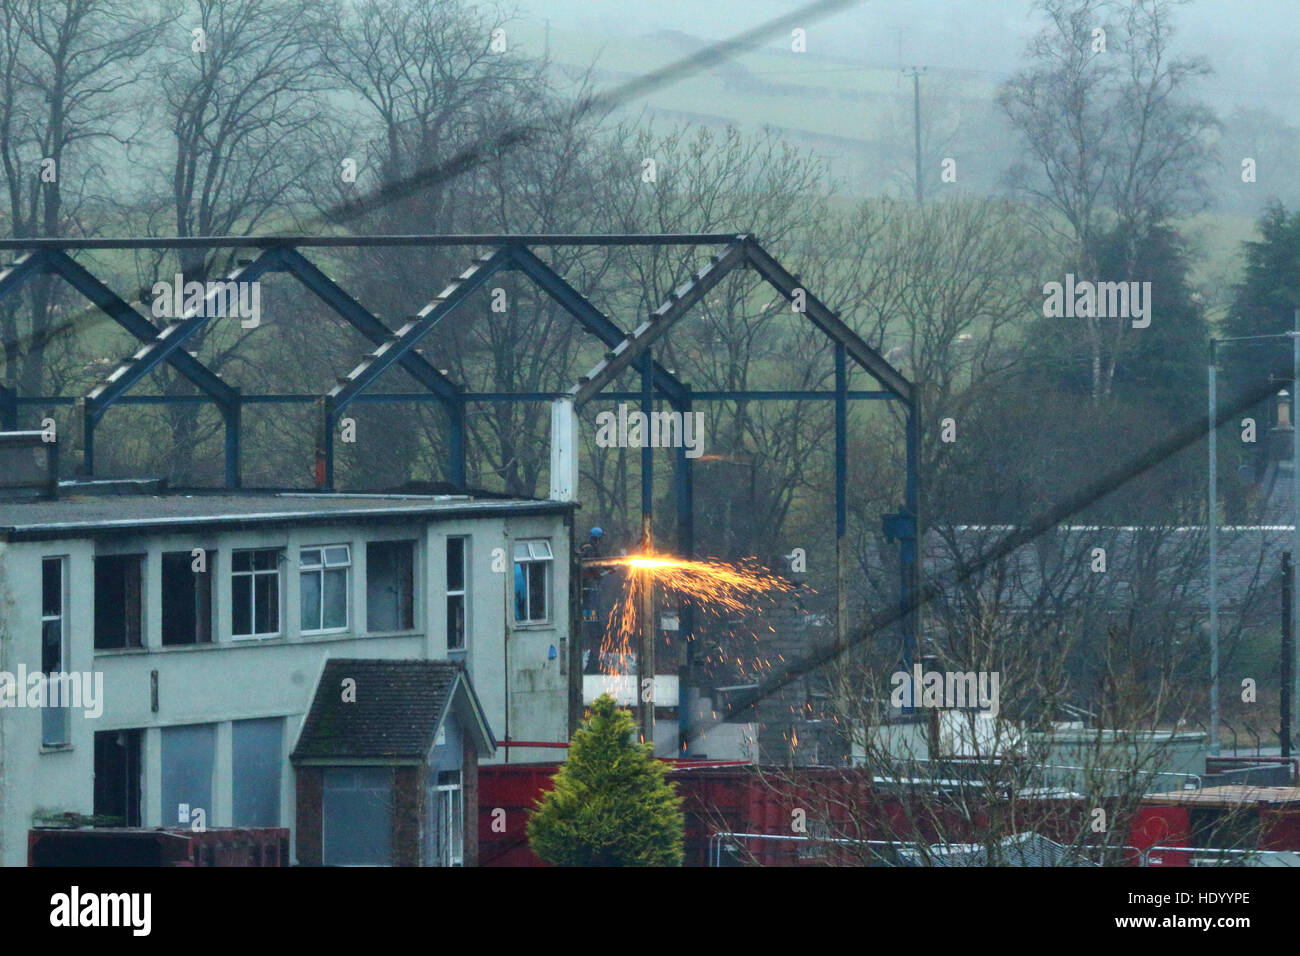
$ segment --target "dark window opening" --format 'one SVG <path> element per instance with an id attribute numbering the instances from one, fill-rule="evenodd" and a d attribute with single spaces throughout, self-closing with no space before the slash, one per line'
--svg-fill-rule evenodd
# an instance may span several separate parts
<path id="1" fill-rule="evenodd" d="M 203 571 L 194 571 L 194 558 L 189 551 L 163 553 L 161 562 L 162 584 L 162 645 L 182 645 L 210 642 L 212 638 L 212 584 L 214 569 L 215 553 L 210 551 L 205 554 Z"/>
<path id="2" fill-rule="evenodd" d="M 141 730 L 96 732 L 94 736 L 94 796 L 93 810 L 96 826 L 118 826 L 137 827 L 141 825 Z"/>
<path id="3" fill-rule="evenodd" d="M 466 602 L 467 598 L 466 539 L 462 537 L 449 537 L 446 542 L 447 596 L 447 646 L 449 650 L 465 649 L 466 631 Z"/>
<path id="4" fill-rule="evenodd" d="M 143 616 L 142 584 L 144 555 L 113 555 L 95 557 L 94 564 L 94 645 L 96 649 L 110 649 L 142 646 Z"/>
<path id="5" fill-rule="evenodd" d="M 389 542 L 371 542 L 366 545 L 367 608 L 367 630 L 372 631 L 386 631 L 409 630 L 414 628 L 414 541 L 393 541 Z"/>

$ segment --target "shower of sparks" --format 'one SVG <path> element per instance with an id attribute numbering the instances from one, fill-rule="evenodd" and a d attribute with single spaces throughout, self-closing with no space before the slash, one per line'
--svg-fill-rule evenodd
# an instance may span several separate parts
<path id="1" fill-rule="evenodd" d="M 661 592 L 690 600 L 696 612 L 718 616 L 728 612 L 739 613 L 753 611 L 760 602 L 798 589 L 794 583 L 771 572 L 752 559 L 736 562 L 676 559 L 668 556 L 631 555 L 617 562 L 630 570 L 624 579 L 620 595 L 611 613 L 601 644 L 602 658 L 612 661 L 627 659 L 635 645 L 640 626 L 639 618 L 642 589 L 649 584 L 658 588 Z M 758 660 L 753 663 L 755 671 L 771 667 L 770 661 Z M 736 662 L 744 672 L 746 663 L 736 656 Z"/>

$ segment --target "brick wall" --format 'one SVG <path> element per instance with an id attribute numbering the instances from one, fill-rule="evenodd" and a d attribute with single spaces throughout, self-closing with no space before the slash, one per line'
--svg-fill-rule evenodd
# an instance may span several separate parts
<path id="1" fill-rule="evenodd" d="M 392 838 L 393 866 L 419 866 L 421 862 L 421 848 L 420 844 L 421 826 L 424 816 L 423 796 L 424 790 L 422 783 L 425 772 L 424 766 L 395 768 L 393 796 L 394 805 Z"/>
<path id="2" fill-rule="evenodd" d="M 463 859 L 465 867 L 478 866 L 478 815 L 479 811 L 478 790 L 478 755 L 470 734 L 465 732 L 462 736 L 462 774 L 464 830 L 463 847 Z"/>
<path id="3" fill-rule="evenodd" d="M 296 772 L 296 860 L 299 865 L 320 865 L 322 861 L 322 840 L 323 818 L 322 811 L 323 767 L 297 767 Z"/>

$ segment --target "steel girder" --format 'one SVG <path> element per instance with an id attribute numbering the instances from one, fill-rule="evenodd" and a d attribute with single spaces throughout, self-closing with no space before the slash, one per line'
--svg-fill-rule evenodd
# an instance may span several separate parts
<path id="1" fill-rule="evenodd" d="M 328 416 L 335 416 L 349 405 L 367 387 L 411 350 L 494 274 L 511 262 L 506 249 L 498 248 L 477 260 L 397 331 L 385 333 L 386 340 L 323 397 Z"/>
<path id="2" fill-rule="evenodd" d="M 294 276 L 327 306 L 377 346 L 391 338 L 392 332 L 385 324 L 361 305 L 310 261 L 295 249 L 285 249 L 282 254 L 284 271 Z M 459 401 L 463 397 L 462 390 L 418 353 L 407 351 L 398 358 L 402 367 L 431 392 L 445 399 Z"/>
<path id="3" fill-rule="evenodd" d="M 640 325 L 627 335 L 586 375 L 569 391 L 576 406 L 586 403 L 633 363 L 682 316 L 696 304 L 730 272 L 744 262 L 744 245 L 741 237 L 729 245 L 723 255 L 711 257 L 710 263 L 699 270 L 685 284 L 669 293 L 669 297 Z"/>
<path id="4" fill-rule="evenodd" d="M 626 337 L 626 333 L 586 299 L 563 278 L 524 246 L 511 246 L 511 254 L 516 267 L 527 275 L 560 305 L 607 346 L 614 347 Z M 661 391 L 674 403 L 687 400 L 687 391 L 679 380 L 655 361 L 652 373 L 655 387 Z"/>
<path id="5" fill-rule="evenodd" d="M 57 274 L 95 306 L 143 343 L 157 337 L 159 330 L 119 296 L 59 248 L 41 248 L 23 257 L 0 277 L 0 299 L 15 290 L 30 277 L 37 274 Z M 182 352 L 169 356 L 169 364 L 215 401 L 222 403 L 235 401 L 239 392 L 221 380 L 217 375 L 188 353 Z"/>
<path id="6" fill-rule="evenodd" d="M 95 306 L 142 342 L 153 343 L 160 332 L 124 300 L 74 260 L 60 247 L 41 247 L 26 255 L 0 278 L 0 298 L 19 287 L 25 280 L 36 274 L 51 274 L 59 276 Z M 239 390 L 229 385 L 192 355 L 183 351 L 171 351 L 161 357 L 219 406 L 225 428 L 225 479 L 227 486 L 234 487 L 239 485 L 238 455 L 240 419 Z M 84 411 L 83 465 L 87 474 L 93 474 L 95 426 L 111 402 L 100 403 L 86 399 Z M 16 427 L 17 395 L 7 393 L 0 427 Z"/>

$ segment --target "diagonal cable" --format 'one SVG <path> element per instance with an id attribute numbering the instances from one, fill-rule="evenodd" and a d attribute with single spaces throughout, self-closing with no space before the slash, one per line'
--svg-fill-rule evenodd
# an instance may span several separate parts
<path id="1" fill-rule="evenodd" d="M 949 586 L 961 583 L 1087 508 L 1135 478 L 1205 437 L 1208 431 L 1209 413 L 1178 428 L 1163 440 L 1068 496 L 1025 524 L 1018 526 L 974 559 L 962 570 L 951 577 Z M 943 588 L 928 582 L 907 603 L 876 614 L 852 637 L 809 654 L 775 673 L 737 703 L 724 718 L 701 721 L 703 731 L 752 710 L 760 703 L 804 676 L 833 662 L 850 649 L 860 646 L 944 593 Z M 1268 382 L 1248 391 L 1216 415 L 1214 424 L 1216 428 L 1276 392 L 1277 382 Z"/>

